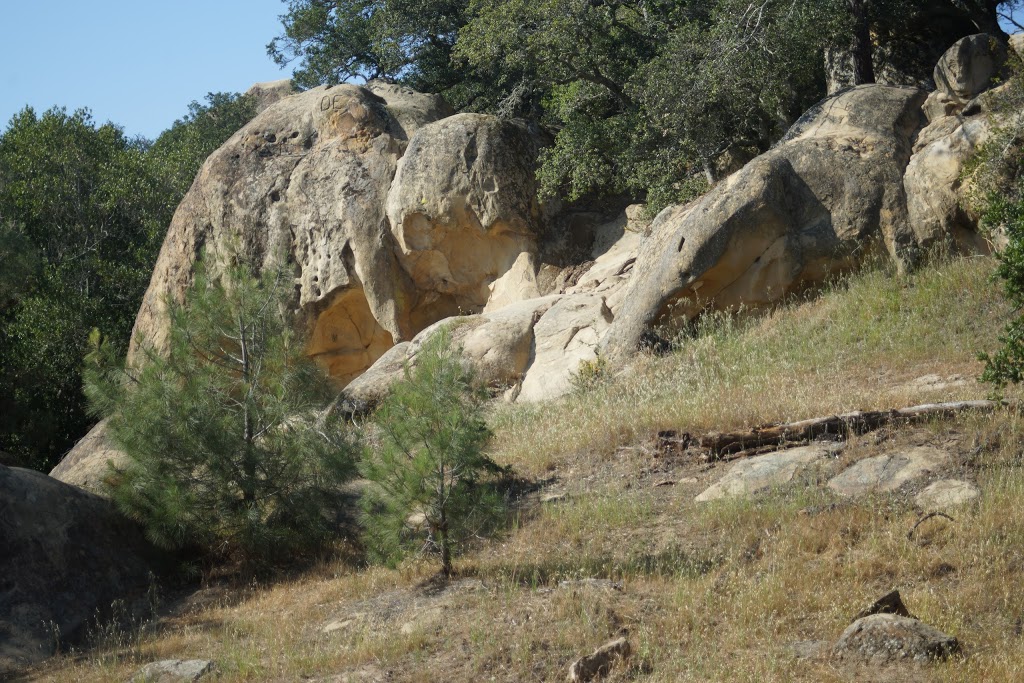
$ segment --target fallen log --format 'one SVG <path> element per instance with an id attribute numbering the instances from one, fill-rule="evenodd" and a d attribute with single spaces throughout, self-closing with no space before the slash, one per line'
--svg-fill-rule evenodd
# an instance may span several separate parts
<path id="1" fill-rule="evenodd" d="M 989 412 L 1004 404 L 997 401 L 980 400 L 920 405 L 901 409 L 878 411 L 860 411 L 787 423 L 765 425 L 746 430 L 729 432 L 711 432 L 695 438 L 685 434 L 678 438 L 674 433 L 664 432 L 659 435 L 662 444 L 667 447 L 682 449 L 695 445 L 717 457 L 750 449 L 773 445 L 779 447 L 829 436 L 842 439 L 868 432 L 893 423 L 909 423 L 938 418 L 948 418 L 967 411 Z"/>

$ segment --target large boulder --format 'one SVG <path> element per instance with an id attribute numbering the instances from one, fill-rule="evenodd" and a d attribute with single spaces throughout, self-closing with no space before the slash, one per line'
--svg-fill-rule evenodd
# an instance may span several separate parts
<path id="1" fill-rule="evenodd" d="M 127 461 L 127 455 L 112 443 L 109 435 L 108 420 L 104 420 L 99 423 L 71 449 L 51 471 L 50 476 L 65 483 L 74 485 L 96 494 L 105 493 L 103 484 L 111 472 L 111 467 L 123 466 Z"/>
<path id="2" fill-rule="evenodd" d="M 934 70 L 933 78 L 938 90 L 948 96 L 966 102 L 992 87 L 994 80 L 1004 74 L 1008 51 L 1006 42 L 997 37 L 982 33 L 965 37 L 956 42 L 939 60 Z"/>
<path id="3" fill-rule="evenodd" d="M 903 181 L 907 200 L 908 219 L 915 234 L 916 241 L 925 249 L 944 248 L 952 252 L 983 253 L 990 251 L 990 246 L 978 231 L 978 216 L 969 210 L 964 183 L 964 168 L 969 158 L 992 135 L 992 119 L 986 115 L 967 116 L 959 115 L 939 119 L 922 131 L 916 151 L 909 164 Z"/>
<path id="4" fill-rule="evenodd" d="M 960 84 L 954 94 L 954 85 L 932 92 L 924 107 L 930 123 L 919 134 L 904 179 L 909 221 L 921 246 L 928 249 L 940 247 L 952 252 L 985 253 L 1001 245 L 991 242 L 978 231 L 979 216 L 972 210 L 969 201 L 970 179 L 965 172 L 969 159 L 992 137 L 993 133 L 1017 114 L 1002 103 L 1013 86 L 1008 83 L 991 88 L 999 75 L 1005 52 L 1001 42 L 987 35 L 966 37 L 946 53 L 936 70 L 947 74 L 946 81 Z"/>
<path id="5" fill-rule="evenodd" d="M 901 267 L 915 262 L 919 246 L 908 224 L 902 178 L 911 156 L 913 135 L 920 128 L 923 91 L 913 88 L 870 85 L 853 88 L 823 101 L 804 116 L 776 147 L 715 187 L 695 205 L 669 207 L 658 216 L 636 262 L 622 306 L 603 344 L 613 354 L 631 352 L 654 329 L 680 319 L 690 319 L 705 310 L 764 305 L 854 266 L 872 252 L 886 251 Z"/>
<path id="6" fill-rule="evenodd" d="M 121 616 L 137 607 L 136 600 L 150 588 L 152 560 L 157 557 L 137 526 L 120 515 L 108 501 L 34 471 L 0 466 L 0 678 L 10 671 L 39 661 L 53 654 L 57 642 L 73 644 L 82 637 L 90 621 L 110 615 L 114 601 L 122 601 Z"/>
<path id="7" fill-rule="evenodd" d="M 387 200 L 387 216 L 399 247 L 398 258 L 419 291 L 450 298 L 461 310 L 478 311 L 487 304 L 491 284 L 510 269 L 523 254 L 534 250 L 539 216 L 534 169 L 537 146 L 533 135 L 522 124 L 479 114 L 459 114 L 426 126 L 413 138 L 399 166 Z"/>
<path id="8" fill-rule="evenodd" d="M 571 391 L 574 379 L 578 374 L 582 364 L 595 361 L 599 342 L 613 321 L 614 317 L 604 296 L 597 294 L 577 294 L 562 297 L 539 319 L 534 328 L 534 343 L 529 364 L 516 399 L 519 402 L 533 402 L 560 397 Z"/>
<path id="9" fill-rule="evenodd" d="M 514 264 L 521 252 L 534 250 L 533 233 L 537 216 L 533 183 L 534 144 L 523 126 L 484 115 L 460 115 L 435 124 L 452 113 L 440 97 L 373 82 L 366 87 L 347 85 L 320 87 L 275 101 L 210 156 L 175 214 L 135 324 L 129 362 L 140 360 L 140 343 L 162 351 L 167 343 L 166 300 L 181 301 L 193 278 L 195 262 L 203 251 L 215 276 L 223 263 L 240 259 L 259 271 L 283 266 L 295 272 L 297 323 L 309 332 L 309 350 L 342 386 L 360 374 L 396 343 L 407 340 L 436 321 L 456 314 L 478 312 L 487 302 L 490 284 Z"/>

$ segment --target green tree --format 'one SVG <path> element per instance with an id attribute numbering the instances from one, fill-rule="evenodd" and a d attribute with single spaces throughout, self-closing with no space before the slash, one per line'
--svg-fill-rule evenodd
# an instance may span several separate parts
<path id="1" fill-rule="evenodd" d="M 0 224 L 0 281 L 18 283 L 17 296 L 0 303 L 0 449 L 13 453 L 25 465 L 48 470 L 91 425 L 81 390 L 81 365 L 89 330 L 99 328 L 118 345 L 125 346 L 162 241 L 174 211 L 206 157 L 254 115 L 250 99 L 224 93 L 209 96 L 207 105 L 191 103 L 189 113 L 151 144 L 146 140 L 129 138 L 114 124 L 97 125 L 87 110 L 53 109 L 39 115 L 28 107 L 14 117 L 0 136 Z M 26 268 L 31 269 L 33 277 L 21 277 Z"/>
<path id="2" fill-rule="evenodd" d="M 502 470 L 482 452 L 490 434 L 482 416 L 484 394 L 474 386 L 472 374 L 462 365 L 460 351 L 452 346 L 450 333 L 446 330 L 434 335 L 416 356 L 414 368 L 407 368 L 405 379 L 396 384 L 374 419 L 381 432 L 381 445 L 361 462 L 360 471 L 369 482 L 363 500 L 367 545 L 374 557 L 393 564 L 412 548 L 437 553 L 444 575 L 452 575 L 452 557 L 471 539 L 489 532 L 503 511 L 503 500 L 486 478 Z"/>
<path id="3" fill-rule="evenodd" d="M 0 223 L 0 312 L 15 304 L 24 293 L 30 291 L 37 276 L 38 259 L 33 246 L 20 230 L 11 224 Z"/>
<path id="4" fill-rule="evenodd" d="M 307 88 L 322 84 L 375 79 L 400 80 L 421 91 L 447 93 L 453 104 L 461 104 L 459 92 L 447 92 L 455 86 L 465 87 L 469 75 L 452 62 L 451 53 L 460 27 L 465 24 L 467 0 L 285 0 L 288 9 L 282 17 L 284 32 L 267 46 L 268 53 L 281 67 L 299 59 L 293 78 L 297 85 Z"/>
<path id="5" fill-rule="evenodd" d="M 847 63 L 854 83 L 873 82 L 875 59 L 908 81 L 926 81 L 939 55 L 959 37 L 980 30 L 999 32 L 998 14 L 1020 4 L 1019 0 L 857 0 L 567 0 L 292 0 L 284 18 L 285 32 L 270 48 L 281 63 L 300 60 L 295 76 L 302 86 L 384 76 L 417 88 L 446 94 L 456 108 L 531 118 L 551 130 L 555 143 L 542 154 L 539 175 L 543 194 L 571 199 L 604 195 L 646 200 L 652 209 L 693 197 L 740 162 L 774 144 L 803 111 L 826 94 L 825 54 Z"/>
<path id="6" fill-rule="evenodd" d="M 1001 280 L 1004 291 L 1015 312 L 999 338 L 1000 348 L 993 353 L 980 354 L 986 365 L 981 378 L 1000 389 L 1009 384 L 1017 384 L 1024 380 L 1024 119 L 1020 112 L 1024 110 L 1024 80 L 1020 74 L 1022 64 L 1016 59 L 1014 65 L 1016 73 L 992 107 L 1004 125 L 996 129 L 970 160 L 964 171 L 964 186 L 971 189 L 968 195 L 968 208 L 981 215 L 980 225 L 994 239 L 1005 239 L 1006 245 L 998 254 L 999 264 L 994 275 Z"/>
<path id="7" fill-rule="evenodd" d="M 170 215 L 164 191 L 148 170 L 144 142 L 128 138 L 113 124 L 96 125 L 87 111 L 50 110 L 40 115 L 27 108 L 14 117 L 0 137 L 0 216 L 14 226 L 12 236 L 32 255 L 36 277 L 0 315 L 0 448 L 17 456 L 26 465 L 46 469 L 90 426 L 81 391 L 80 366 L 89 329 L 98 326 L 120 342 L 126 342 Z"/>
<path id="8" fill-rule="evenodd" d="M 304 352 L 304 345 L 291 329 L 287 308 L 291 290 L 290 279 L 283 271 L 256 279 L 244 265 L 234 265 L 217 282 L 201 268 L 184 306 L 170 306 L 170 349 L 165 357 L 149 349 L 140 371 L 123 371 L 113 361 L 113 347 L 93 336 L 94 350 L 87 360 L 86 391 L 97 417 L 109 416 L 111 436 L 130 460 L 114 480 L 111 495 L 124 512 L 144 524 L 152 541 L 169 548 L 196 545 L 258 564 L 319 547 L 331 530 L 326 514 L 335 502 L 339 485 L 354 472 L 354 447 L 337 415 L 327 409 L 333 395 L 327 376 Z"/>

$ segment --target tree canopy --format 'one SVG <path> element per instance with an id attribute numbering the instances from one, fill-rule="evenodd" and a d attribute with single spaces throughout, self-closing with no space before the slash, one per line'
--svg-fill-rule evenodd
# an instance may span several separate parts
<path id="1" fill-rule="evenodd" d="M 305 354 L 304 341 L 293 332 L 287 307 L 291 279 L 283 270 L 254 277 L 247 267 L 236 263 L 219 278 L 211 278 L 200 264 L 195 282 L 182 306 L 170 302 L 170 350 L 164 355 L 144 346 L 146 357 L 140 371 L 122 369 L 117 349 L 94 333 L 86 370 L 86 390 L 96 417 L 109 417 L 111 436 L 128 457 L 128 465 L 113 478 L 112 497 L 126 513 L 144 524 L 152 541 L 171 549 L 193 545 L 243 559 L 251 565 L 289 558 L 292 553 L 315 548 L 330 532 L 327 514 L 341 484 L 354 470 L 354 450 L 337 414 L 326 409 L 335 395 L 323 370 Z"/>
<path id="2" fill-rule="evenodd" d="M 980 31 L 1000 32 L 998 15 L 1019 3 L 993 0 L 373 0 L 288 0 L 283 33 L 267 47 L 281 65 L 296 61 L 295 80 L 302 87 L 377 77 L 402 82 L 419 90 L 443 93 L 457 109 L 529 118 L 549 128 L 555 143 L 542 154 L 539 176 L 544 194 L 572 200 L 595 195 L 623 195 L 658 206 L 692 197 L 740 162 L 772 145 L 805 109 L 825 95 L 827 81 L 858 83 L 874 81 L 876 68 L 887 78 L 912 82 L 928 79 L 937 57 L 960 36 Z"/>
<path id="3" fill-rule="evenodd" d="M 81 390 L 81 365 L 89 331 L 96 327 L 121 346 L 125 346 L 171 216 L 205 157 L 252 117 L 255 108 L 247 98 L 222 94 L 209 96 L 207 105 L 192 103 L 188 114 L 154 142 L 128 137 L 116 124 L 97 124 L 87 110 L 72 112 L 57 108 L 39 114 L 29 107 L 14 116 L 0 136 L 0 257 L 3 267 L 0 313 L 0 447 L 27 465 L 47 470 L 83 435 L 91 422 Z"/>

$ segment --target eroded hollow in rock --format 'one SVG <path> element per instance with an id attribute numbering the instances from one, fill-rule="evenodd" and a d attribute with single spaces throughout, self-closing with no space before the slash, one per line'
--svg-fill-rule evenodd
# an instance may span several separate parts
<path id="1" fill-rule="evenodd" d="M 474 216 L 463 223 L 448 223 L 432 220 L 419 212 L 406 215 L 396 234 L 401 250 L 398 258 L 418 289 L 451 296 L 466 312 L 478 312 L 486 305 L 490 292 L 489 285 L 506 273 L 520 256 L 532 248 L 532 236 L 517 233 L 502 221 L 485 230 Z"/>
<path id="2" fill-rule="evenodd" d="M 332 297 L 330 302 L 315 318 L 307 349 L 308 354 L 319 362 L 339 386 L 344 386 L 363 372 L 395 344 L 392 335 L 379 324 L 373 315 L 362 287 L 354 286 L 339 291 Z"/>

